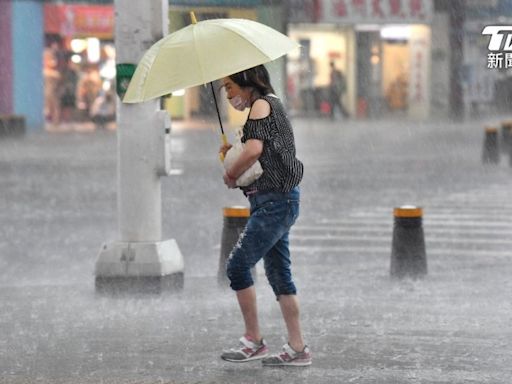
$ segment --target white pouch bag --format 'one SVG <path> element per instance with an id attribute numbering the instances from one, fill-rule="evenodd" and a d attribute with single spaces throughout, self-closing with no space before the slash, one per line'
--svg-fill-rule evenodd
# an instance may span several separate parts
<path id="1" fill-rule="evenodd" d="M 243 173 L 236 181 L 236 185 L 239 187 L 244 187 L 250 185 L 262 175 L 263 170 L 259 161 L 256 161 L 252 166 Z M 240 141 L 236 141 L 226 154 L 224 160 L 224 167 L 227 171 L 238 158 L 243 150 L 243 145 Z"/>

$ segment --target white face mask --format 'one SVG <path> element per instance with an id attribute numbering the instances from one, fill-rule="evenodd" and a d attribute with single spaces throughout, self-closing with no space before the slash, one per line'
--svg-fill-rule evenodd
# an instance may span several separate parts
<path id="1" fill-rule="evenodd" d="M 230 104 L 236 109 L 240 111 L 244 111 L 247 106 L 246 104 L 247 104 L 242 98 L 240 95 L 237 95 L 230 99 L 229 100 Z"/>

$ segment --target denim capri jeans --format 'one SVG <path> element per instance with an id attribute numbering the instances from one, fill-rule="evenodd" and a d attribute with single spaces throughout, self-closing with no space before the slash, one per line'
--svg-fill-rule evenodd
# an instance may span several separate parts
<path id="1" fill-rule="evenodd" d="M 251 269 L 263 257 L 266 276 L 276 296 L 296 294 L 296 289 L 291 274 L 291 264 L 289 248 L 289 232 L 291 227 L 295 222 L 299 214 L 299 208 L 300 194 L 299 187 L 297 187 L 286 193 L 272 192 L 257 193 L 249 196 L 250 208 L 251 213 L 245 228 L 230 255 L 227 262 L 227 275 L 230 281 L 231 288 L 236 291 L 250 287 L 254 284 L 251 274 Z"/>

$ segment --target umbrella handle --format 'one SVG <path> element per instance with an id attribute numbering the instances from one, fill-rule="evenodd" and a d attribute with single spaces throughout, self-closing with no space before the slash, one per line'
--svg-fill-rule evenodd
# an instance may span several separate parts
<path id="1" fill-rule="evenodd" d="M 225 145 L 229 144 L 228 143 L 226 135 L 223 132 L 221 136 L 222 139 L 222 143 Z M 224 162 L 224 155 L 221 151 L 221 153 L 219 153 L 219 157 L 221 162 Z"/>
<path id="2" fill-rule="evenodd" d="M 216 108 L 217 116 L 219 121 L 221 132 L 222 141 L 224 145 L 227 145 L 228 143 L 226 135 L 225 135 L 219 110 L 217 100 L 213 86 L 213 82 L 210 82 L 210 85 L 212 93 L 214 99 L 214 103 Z M 219 153 L 220 161 L 224 163 L 224 157 L 223 153 Z"/>

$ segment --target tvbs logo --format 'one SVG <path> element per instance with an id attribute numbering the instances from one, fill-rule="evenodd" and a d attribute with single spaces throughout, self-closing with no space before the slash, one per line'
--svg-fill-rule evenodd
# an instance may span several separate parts
<path id="1" fill-rule="evenodd" d="M 489 51 L 512 51 L 512 26 L 486 26 L 481 33 L 484 35 L 490 35 L 491 37 L 488 46 Z"/>

